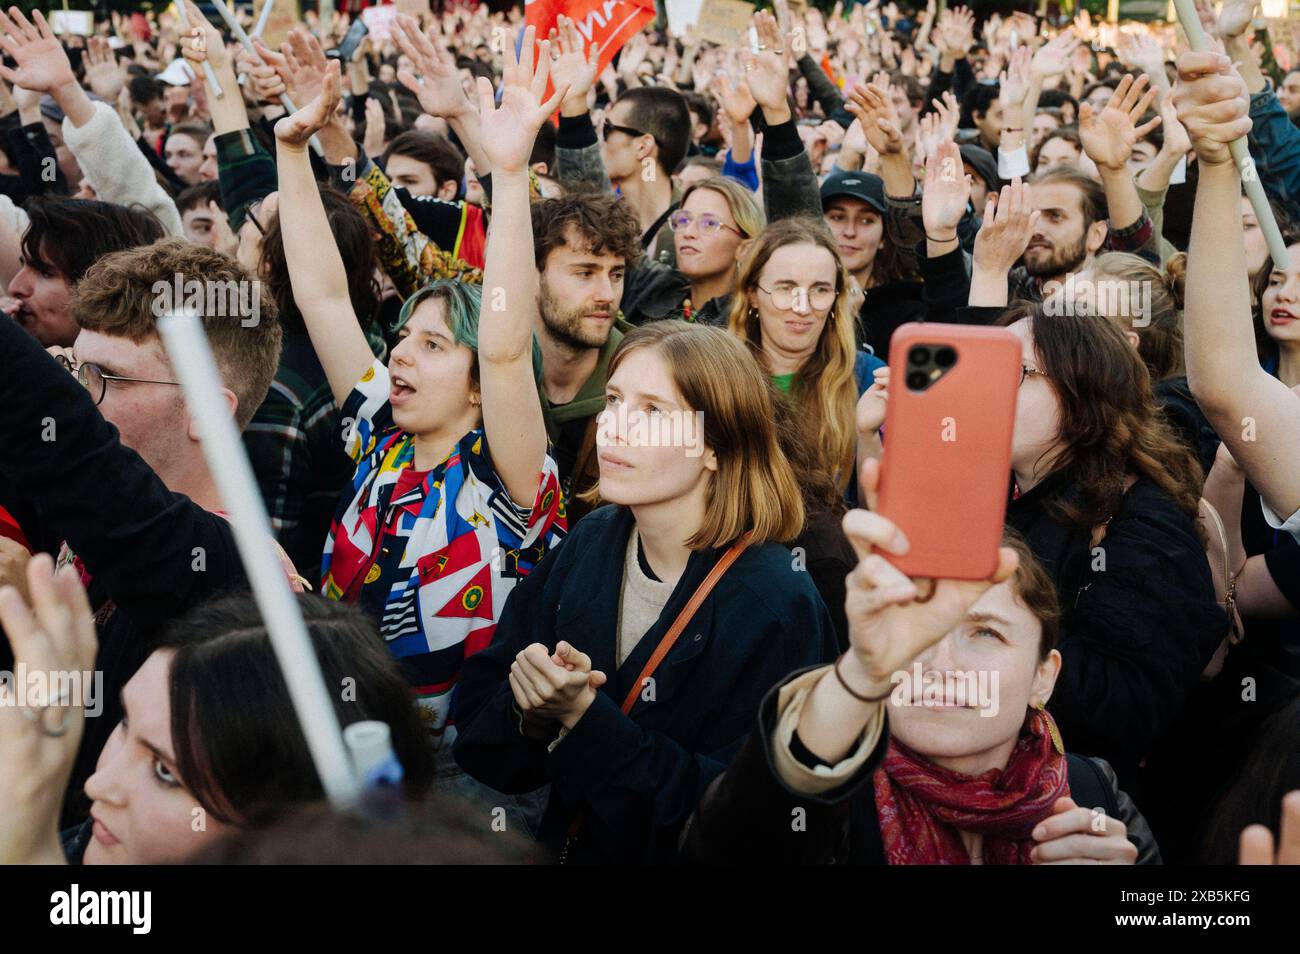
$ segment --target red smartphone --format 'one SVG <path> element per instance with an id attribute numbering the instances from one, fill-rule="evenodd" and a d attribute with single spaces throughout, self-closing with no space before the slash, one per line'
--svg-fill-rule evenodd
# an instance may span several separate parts
<path id="1" fill-rule="evenodd" d="M 878 509 L 904 532 L 912 546 L 906 556 L 885 556 L 909 577 L 974 580 L 989 578 L 996 571 L 1011 477 L 1010 456 L 1017 396 L 1022 370 L 1021 340 L 1006 328 L 910 322 L 899 327 L 892 336 L 889 392 L 884 429 Z"/>

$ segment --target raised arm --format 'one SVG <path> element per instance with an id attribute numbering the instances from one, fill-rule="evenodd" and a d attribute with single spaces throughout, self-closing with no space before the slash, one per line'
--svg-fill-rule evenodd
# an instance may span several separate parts
<path id="1" fill-rule="evenodd" d="M 340 75 L 338 62 L 329 63 L 320 95 L 275 125 L 279 178 L 279 217 L 294 300 L 302 315 L 337 404 L 341 405 L 373 361 L 373 354 L 358 323 L 350 300 L 344 263 L 334 241 L 306 150 L 312 134 L 325 125 L 340 100 Z"/>
<path id="2" fill-rule="evenodd" d="M 1240 234 L 1240 179 L 1227 144 L 1250 130 L 1247 89 L 1226 55 L 1210 52 L 1186 52 L 1178 58 L 1179 81 L 1174 93 L 1179 119 L 1187 131 L 1198 157 L 1199 175 L 1190 240 L 1184 320 L 1185 354 L 1190 387 L 1210 422 L 1267 504 L 1284 519 L 1300 508 L 1300 468 L 1296 449 L 1300 447 L 1300 402 L 1283 383 L 1263 370 L 1257 358 L 1251 310 L 1251 298 L 1243 242 L 1226 239 Z"/>
<path id="3" fill-rule="evenodd" d="M 1124 231 L 1144 217 L 1145 210 L 1127 166 L 1134 144 L 1161 122 L 1157 117 L 1138 127 L 1137 122 L 1148 110 L 1158 90 L 1146 87 L 1150 78 L 1144 73 L 1135 81 L 1127 74 L 1121 81 L 1104 109 L 1097 113 L 1086 101 L 1079 107 L 1079 135 L 1086 153 L 1098 167 L 1107 202 L 1109 226 L 1112 232 Z"/>
<path id="4" fill-rule="evenodd" d="M 484 428 L 496 469 L 513 501 L 530 506 L 537 494 L 538 480 L 546 454 L 546 430 L 533 369 L 533 332 L 539 292 L 529 208 L 528 162 L 538 130 L 559 105 L 566 88 L 561 88 L 544 102 L 551 60 L 549 40 L 536 45 L 536 70 L 534 66 L 535 29 L 528 27 L 517 60 L 513 51 L 507 51 L 500 108 L 494 107 L 492 84 L 482 77 L 478 81 L 479 111 L 482 146 L 492 164 L 494 184 L 493 214 L 488 233 L 483 297 L 478 330 L 478 354 Z"/>

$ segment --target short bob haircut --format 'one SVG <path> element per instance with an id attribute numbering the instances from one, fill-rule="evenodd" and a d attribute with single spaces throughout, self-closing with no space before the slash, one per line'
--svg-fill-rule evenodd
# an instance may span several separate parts
<path id="1" fill-rule="evenodd" d="M 708 485 L 704 521 L 687 543 L 692 550 L 725 547 L 752 529 L 754 544 L 792 541 L 803 530 L 804 516 L 802 495 L 793 470 L 777 439 L 775 392 L 767 377 L 747 352 L 744 345 L 723 329 L 671 320 L 645 324 L 628 333 L 612 356 L 608 371 L 610 379 L 628 355 L 647 349 L 659 354 L 687 408 L 702 414 L 704 432 L 703 443 L 717 455 L 718 469 Z"/>
<path id="2" fill-rule="evenodd" d="M 171 733 L 177 765 L 184 786 L 207 812 L 224 822 L 242 827 L 269 823 L 300 804 L 322 800 L 324 792 L 263 621 L 249 592 L 236 592 L 196 607 L 163 629 L 151 649 L 175 651 L 170 664 Z M 301 594 L 297 600 L 341 726 L 365 720 L 381 720 L 390 726 L 393 751 L 403 767 L 405 796 L 418 799 L 428 792 L 434 777 L 434 755 L 428 730 L 423 727 L 407 683 L 373 623 L 356 608 L 310 594 Z"/>
<path id="3" fill-rule="evenodd" d="M 477 353 L 478 349 L 478 327 L 481 304 L 482 289 L 480 285 L 445 279 L 437 279 L 419 289 L 403 303 L 394 327 L 394 333 L 400 332 L 420 304 L 429 299 L 441 300 L 446 308 L 446 321 L 455 343 L 466 347 L 475 353 L 476 357 L 471 371 L 474 381 L 478 380 Z"/>
<path id="4" fill-rule="evenodd" d="M 684 206 L 687 200 L 694 192 L 704 190 L 719 194 L 727 204 L 732 216 L 744 238 L 751 239 L 760 234 L 766 225 L 765 216 L 753 194 L 749 189 L 732 179 L 719 176 L 711 177 L 691 185 L 683 192 L 679 208 Z"/>

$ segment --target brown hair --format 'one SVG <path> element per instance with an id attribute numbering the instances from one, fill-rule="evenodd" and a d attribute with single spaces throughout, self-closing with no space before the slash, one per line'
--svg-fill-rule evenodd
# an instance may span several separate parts
<path id="1" fill-rule="evenodd" d="M 565 195 L 532 203 L 531 212 L 536 268 L 541 272 L 551 251 L 566 244 L 571 230 L 585 243 L 590 251 L 624 258 L 629 268 L 641 258 L 641 228 L 636 218 L 621 197 L 610 194 L 581 193 Z"/>
<path id="2" fill-rule="evenodd" d="M 823 221 L 806 218 L 789 218 L 770 224 L 755 241 L 741 263 L 728 326 L 730 332 L 745 342 L 763 369 L 772 374 L 762 347 L 761 327 L 757 310 L 749 305 L 749 296 L 755 291 L 761 272 L 777 249 L 790 245 L 811 245 L 825 249 L 832 257 L 836 272 L 836 297 L 816 349 L 797 375 L 793 398 L 801 409 L 805 426 L 816 436 L 823 455 L 823 466 L 840 485 L 846 482 L 852 472 L 856 445 L 856 434 L 853 423 L 858 390 L 854 376 L 855 348 L 855 316 L 848 289 L 850 281 L 834 242 Z"/>
<path id="3" fill-rule="evenodd" d="M 220 300 L 216 315 L 203 310 L 202 322 L 224 384 L 237 396 L 236 423 L 242 429 L 249 422 L 264 399 L 279 363 L 282 335 L 273 300 L 263 284 L 254 280 L 233 260 L 208 248 L 176 239 L 163 239 L 153 244 L 104 256 L 87 271 L 75 290 L 71 314 L 81 328 L 143 344 L 158 337 L 156 308 L 166 298 L 174 298 L 174 282 L 180 278 L 183 299 L 170 304 L 178 309 L 188 301 L 190 281 L 204 284 L 204 304 L 214 297 Z M 258 310 L 255 324 L 245 325 L 248 316 L 220 313 L 239 309 L 224 307 L 228 300 L 237 305 L 245 297 L 238 291 L 243 283 L 250 283 Z"/>
<path id="4" fill-rule="evenodd" d="M 1150 291 L 1150 313 L 1146 315 L 1130 314 L 1104 314 L 1125 332 L 1131 328 L 1138 336 L 1138 352 L 1148 369 L 1153 383 L 1181 374 L 1183 367 L 1183 335 L 1181 311 L 1186 270 L 1186 254 L 1180 253 L 1173 256 L 1162 271 L 1141 257 L 1130 253 L 1111 252 L 1097 256 L 1087 271 L 1089 276 L 1100 275 L 1128 282 L 1139 282 Z"/>
<path id="5" fill-rule="evenodd" d="M 1038 145 L 1034 147 L 1031 164 L 1031 172 L 1037 170 L 1040 152 L 1050 141 L 1058 139 L 1063 140 L 1071 144 L 1081 156 L 1084 152 L 1077 126 L 1066 124 L 1058 127 L 1046 133 Z"/>
<path id="6" fill-rule="evenodd" d="M 775 423 L 774 388 L 740 343 L 723 329 L 677 321 L 658 321 L 637 328 L 625 336 L 610 360 L 608 372 L 611 379 L 622 361 L 637 350 L 652 349 L 660 355 L 687 407 L 703 415 L 703 444 L 717 455 L 718 467 L 708 486 L 704 522 L 686 544 L 694 550 L 727 546 L 749 530 L 754 532 L 753 543 L 787 542 L 803 531 L 804 511 L 799 483 L 778 441 Z"/>
<path id="7" fill-rule="evenodd" d="M 465 158 L 455 146 L 444 135 L 424 130 L 412 129 L 401 133 L 393 138 L 382 155 L 382 164 L 386 167 L 392 155 L 407 157 L 430 167 L 436 186 L 440 188 L 447 180 L 456 182 L 458 193 L 464 176 Z"/>
<path id="8" fill-rule="evenodd" d="M 1058 399 L 1060 410 L 1059 440 L 1064 450 L 1053 471 L 1067 473 L 1079 494 L 1057 496 L 1046 505 L 1055 518 L 1066 525 L 1091 529 L 1113 517 L 1126 490 L 1126 476 L 1150 479 L 1191 519 L 1196 520 L 1203 473 L 1190 450 L 1174 436 L 1154 400 L 1149 372 L 1119 328 L 1110 320 L 1068 313 L 1045 318 L 1042 303 L 1022 303 L 1005 312 L 998 324 L 1009 325 L 1021 319 L 1029 320 L 1037 357 Z"/>
<path id="9" fill-rule="evenodd" d="M 764 212 L 749 189 L 735 180 L 718 175 L 692 184 L 682 193 L 678 208 L 683 208 L 691 195 L 697 191 L 709 191 L 719 195 L 726 202 L 738 228 L 746 239 L 752 238 L 762 232 L 766 223 Z"/>
<path id="10" fill-rule="evenodd" d="M 1015 551 L 1019 559 L 1018 566 L 1010 581 L 1014 593 L 1018 601 L 1040 622 L 1041 630 L 1039 649 L 1039 660 L 1043 661 L 1058 644 L 1061 614 L 1055 585 L 1051 576 L 1034 554 L 1025 540 L 1015 529 L 1008 527 L 1004 529 L 1002 545 Z"/>

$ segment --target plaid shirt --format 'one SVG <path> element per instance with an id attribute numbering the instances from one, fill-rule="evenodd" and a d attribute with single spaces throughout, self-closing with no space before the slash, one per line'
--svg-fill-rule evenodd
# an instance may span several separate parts
<path id="1" fill-rule="evenodd" d="M 389 369 L 376 360 L 344 404 L 342 418 L 357 422 L 345 429 L 346 450 L 356 463 L 352 494 L 342 502 L 325 549 L 323 592 L 329 598 L 357 603 L 380 622 L 380 631 L 414 687 L 422 716 L 442 746 L 454 741 L 454 691 L 464 659 L 489 645 L 510 591 L 565 534 L 557 465 L 548 453 L 540 472 L 537 493 L 529 509 L 513 502 L 491 463 L 483 430 L 478 427 L 464 436 L 446 460 L 428 472 L 413 471 L 414 439 L 392 423 Z"/>

